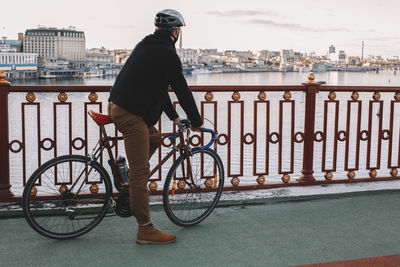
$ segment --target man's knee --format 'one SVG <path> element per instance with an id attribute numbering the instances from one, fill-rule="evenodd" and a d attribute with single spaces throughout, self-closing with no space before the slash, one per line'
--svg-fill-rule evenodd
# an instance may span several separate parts
<path id="1" fill-rule="evenodd" d="M 149 176 L 150 172 L 149 168 L 142 168 L 140 169 L 134 168 L 130 177 L 131 181 L 130 182 L 136 187 L 142 187 L 147 185 L 147 183 Z"/>

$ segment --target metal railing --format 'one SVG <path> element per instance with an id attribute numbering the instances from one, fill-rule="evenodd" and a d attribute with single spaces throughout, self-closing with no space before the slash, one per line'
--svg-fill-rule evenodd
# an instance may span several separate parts
<path id="1" fill-rule="evenodd" d="M 222 155 L 226 171 L 226 190 L 262 189 L 291 186 L 400 180 L 397 169 L 400 165 L 400 87 L 362 86 L 322 86 L 314 81 L 314 75 L 310 73 L 308 82 L 295 86 L 190 86 L 196 97 L 205 97 L 198 103 L 202 116 L 208 118 L 213 128 L 219 132 L 217 149 Z M 12 187 L 19 183 L 23 186 L 31 173 L 39 166 L 44 163 L 43 154 L 48 158 L 77 152 L 87 154 L 95 137 L 100 134 L 98 129 L 90 131 L 91 120 L 87 117 L 87 109 L 93 109 L 102 112 L 107 99 L 99 100 L 99 94 L 105 94 L 110 90 L 110 86 L 14 86 L 5 81 L 4 72 L 0 74 L 0 201 L 11 201 L 20 198 L 20 194 L 14 194 Z M 149 189 L 155 193 L 160 193 L 159 183 L 163 176 L 161 170 L 149 179 Z M 201 135 L 195 134 L 190 137 L 192 145 L 200 145 L 203 141 Z M 172 123 L 158 122 L 158 129 L 163 132 L 167 128 L 173 129 Z M 80 97 L 79 104 L 68 98 L 78 93 Z M 76 127 L 83 129 L 83 137 L 73 132 Z M 172 145 L 164 139 L 162 145 L 164 150 Z M 116 154 L 122 149 L 117 144 L 112 144 Z M 64 109 L 64 119 L 59 118 L 60 107 Z M 36 99 L 42 94 L 50 94 L 49 98 Z M 64 130 L 61 137 L 58 129 L 61 124 Z M 65 145 L 62 154 L 59 150 L 61 143 Z M 157 159 L 161 159 L 162 149 L 159 150 Z M 36 164 L 27 164 L 34 157 Z M 76 105 L 84 109 L 77 112 Z M 112 129 L 113 134 L 118 135 L 116 130 Z M 178 102 L 174 100 L 174 105 L 178 107 Z M 81 100 L 83 94 L 87 100 Z M 156 155 L 152 160 L 157 160 Z M 80 122 L 78 127 L 76 121 Z"/>

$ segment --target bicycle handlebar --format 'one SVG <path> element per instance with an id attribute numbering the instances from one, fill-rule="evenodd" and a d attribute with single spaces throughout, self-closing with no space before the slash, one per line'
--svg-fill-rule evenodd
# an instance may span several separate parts
<path id="1" fill-rule="evenodd" d="M 217 136 L 215 132 L 212 129 L 202 128 L 199 130 L 202 132 L 207 132 L 211 134 L 212 136 L 212 137 L 209 143 L 203 146 L 198 148 L 199 150 L 203 150 L 209 148 L 214 142 L 215 141 L 216 141 Z"/>
<path id="2" fill-rule="evenodd" d="M 205 145 L 198 148 L 199 150 L 203 150 L 208 148 L 216 141 L 218 137 L 214 130 L 205 128 L 200 128 L 202 129 L 198 129 L 202 132 L 206 132 L 211 134 L 212 136 L 212 137 L 208 144 Z M 171 141 L 177 138 L 178 136 L 176 135 L 172 135 L 174 136 L 170 136 L 167 138 L 171 140 Z"/>
<path id="3" fill-rule="evenodd" d="M 216 141 L 218 137 L 214 130 L 206 128 L 205 128 L 198 129 L 202 132 L 205 132 L 210 133 L 212 137 L 209 143 L 205 145 L 198 148 L 199 150 L 203 150 L 208 148 Z M 180 132 L 184 132 L 185 130 L 190 129 L 190 121 L 188 120 L 181 120 L 178 126 Z M 171 140 L 175 139 L 179 136 L 169 136 L 168 138 Z"/>

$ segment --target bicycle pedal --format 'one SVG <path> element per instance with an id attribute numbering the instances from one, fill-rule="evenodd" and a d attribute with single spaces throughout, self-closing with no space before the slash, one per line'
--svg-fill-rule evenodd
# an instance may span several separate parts
<path id="1" fill-rule="evenodd" d="M 112 196 L 109 200 L 107 208 L 107 213 L 115 211 L 116 206 L 116 202 Z"/>

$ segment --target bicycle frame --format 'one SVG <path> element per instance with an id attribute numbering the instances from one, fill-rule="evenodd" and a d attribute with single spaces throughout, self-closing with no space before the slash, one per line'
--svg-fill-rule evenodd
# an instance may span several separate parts
<path id="1" fill-rule="evenodd" d="M 161 137 L 163 141 L 167 136 L 174 145 L 172 150 L 150 171 L 150 177 L 173 155 L 179 150 L 180 155 L 186 154 L 187 168 L 187 175 L 185 175 L 185 169 L 183 164 L 182 167 L 182 172 L 185 183 L 192 189 L 194 183 L 192 169 L 190 161 L 191 149 L 188 137 L 184 139 L 184 132 L 186 131 L 188 136 L 190 131 L 190 122 L 187 120 L 181 120 L 179 126 L 179 131 L 176 133 L 164 133 L 150 134 L 149 137 Z M 100 138 L 98 142 L 90 155 L 89 154 L 91 161 L 96 161 L 101 156 L 104 149 L 107 150 L 109 157 L 109 164 L 110 164 L 114 180 L 114 184 L 119 192 L 122 188 L 121 177 L 120 177 L 113 154 L 111 150 L 119 140 L 123 140 L 123 137 L 112 137 L 108 136 L 104 125 L 111 123 L 109 116 L 100 114 L 94 112 L 90 110 L 88 113 L 98 125 L 100 128 Z M 209 143 L 201 147 L 195 148 L 201 150 L 211 147 L 210 146 L 219 138 L 213 130 L 204 128 L 199 131 L 211 133 L 212 137 Z M 175 145 L 175 141 L 178 137 L 180 141 L 178 145 Z M 187 180 L 192 181 L 189 184 Z M 111 141 L 113 145 L 109 145 Z M 72 186 L 73 188 L 76 183 Z M 97 114 L 97 119 L 95 118 Z M 79 194 L 80 189 L 78 191 Z"/>
<path id="2" fill-rule="evenodd" d="M 91 153 L 85 156 L 81 155 L 66 155 L 55 158 L 47 162 L 32 174 L 23 192 L 23 206 L 25 218 L 33 229 L 43 236 L 59 239 L 74 238 L 90 231 L 109 213 L 114 212 L 111 216 L 118 215 L 122 217 L 128 217 L 129 204 L 126 203 L 126 184 L 122 184 L 116 161 L 112 150 L 123 137 L 118 136 L 114 137 L 108 136 L 104 125 L 111 123 L 108 116 L 90 111 L 89 113 L 100 128 L 100 137 Z M 210 214 L 217 204 L 223 190 L 224 176 L 224 170 L 221 159 L 215 151 L 208 149 L 218 138 L 212 129 L 201 129 L 202 132 L 208 132 L 213 135 L 208 145 L 192 148 L 190 144 L 190 122 L 186 120 L 180 120 L 178 132 L 150 134 L 150 137 L 156 137 L 164 141 L 167 137 L 170 141 L 172 148 L 149 173 L 150 177 L 158 170 L 173 156 L 174 162 L 166 178 L 163 190 L 163 205 L 168 217 L 177 225 L 186 226 L 195 225 L 202 221 Z M 115 186 L 119 193 L 114 192 L 110 175 L 98 161 L 104 154 L 106 149 L 109 156 Z M 49 199 L 44 195 L 36 196 L 37 190 L 34 186 L 43 182 L 45 186 L 40 193 L 52 192 Z M 207 157 L 206 175 L 202 166 L 206 153 Z M 181 217 L 183 209 L 176 207 L 183 206 L 188 213 Z M 61 176 L 63 182 L 57 181 L 57 173 Z M 37 217 L 49 217 L 37 221 Z M 82 220 L 83 224 L 79 222 L 74 223 L 73 220 Z M 210 184 L 211 177 L 215 179 Z M 195 214 L 190 210 L 196 209 Z M 216 192 L 211 195 L 207 192 Z M 45 176 L 45 181 L 40 181 Z M 180 195 L 174 197 L 175 193 Z M 188 207 L 187 203 L 192 203 Z"/>
<path id="3" fill-rule="evenodd" d="M 161 168 L 163 164 L 167 161 L 178 151 L 182 154 L 186 153 L 188 162 L 187 167 L 187 178 L 193 181 L 193 176 L 190 161 L 190 147 L 188 144 L 188 140 L 185 140 L 183 132 L 178 132 L 176 133 L 166 133 L 150 134 L 149 137 L 161 137 L 162 139 L 169 138 L 174 145 L 171 151 L 165 156 L 162 159 L 150 172 L 149 178 L 157 171 Z M 111 168 L 114 179 L 114 184 L 117 189 L 120 190 L 122 184 L 121 181 L 121 177 L 120 177 L 112 150 L 112 149 L 119 140 L 123 140 L 123 137 L 114 137 L 108 136 L 106 131 L 104 125 L 99 125 L 101 132 L 101 136 L 98 143 L 94 149 L 90 157 L 93 161 L 97 161 L 100 156 L 105 149 L 109 155 L 110 163 Z M 174 144 L 176 139 L 179 139 L 179 143 L 176 145 Z M 192 185 L 186 183 L 190 186 Z"/>

